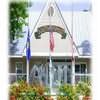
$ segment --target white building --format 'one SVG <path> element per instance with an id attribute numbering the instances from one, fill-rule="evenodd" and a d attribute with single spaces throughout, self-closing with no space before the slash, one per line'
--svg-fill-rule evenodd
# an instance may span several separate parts
<path id="1" fill-rule="evenodd" d="M 84 37 L 88 37 L 90 33 L 89 28 L 89 22 L 91 14 L 89 11 L 74 11 L 73 13 L 69 11 L 67 12 L 61 12 L 57 4 L 58 3 L 52 2 L 53 3 L 48 2 L 47 4 L 40 15 L 38 21 L 35 26 L 30 39 L 31 55 L 31 57 L 29 65 L 29 73 L 27 71 L 26 52 L 26 45 L 25 39 L 24 41 L 25 43 L 21 42 L 20 41 L 23 39 L 19 39 L 19 43 L 20 45 L 17 47 L 24 47 L 20 50 L 15 52 L 9 56 L 10 60 L 10 69 L 9 73 L 10 77 L 10 83 L 12 83 L 17 80 L 22 78 L 26 79 L 26 76 L 29 74 L 29 81 L 32 82 L 38 82 L 47 86 L 49 85 L 49 77 L 50 79 L 49 70 L 49 57 L 50 53 L 49 46 L 49 31 L 52 30 L 53 31 L 54 39 L 54 43 L 55 47 L 54 48 L 54 52 L 51 52 L 52 62 L 52 76 L 53 86 L 57 86 L 59 82 L 62 83 L 76 83 L 79 81 L 87 81 L 90 79 L 91 67 L 91 58 L 89 38 L 84 39 Z M 73 67 L 72 56 L 74 56 L 75 60 L 74 66 Z M 30 22 L 30 26 L 32 24 L 31 20 Z M 13 51 L 13 49 L 11 49 L 11 54 Z M 51 13 L 51 18 L 50 16 Z M 88 36 L 83 36 L 86 35 Z M 50 28 L 51 25 L 51 29 Z"/>

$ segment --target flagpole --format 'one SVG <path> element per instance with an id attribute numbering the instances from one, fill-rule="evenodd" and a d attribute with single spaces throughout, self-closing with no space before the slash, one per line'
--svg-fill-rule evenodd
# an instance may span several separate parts
<path id="1" fill-rule="evenodd" d="M 29 44 L 30 46 L 29 42 L 31 42 L 27 40 L 27 42 L 26 46 L 27 44 L 26 49 L 27 50 L 26 53 L 27 51 L 26 57 L 27 69 L 26 67 L 27 75 L 27 83 L 29 83 L 29 68 L 30 56 L 29 58 L 30 54 L 29 56 L 29 50 L 28 49 L 30 48 Z M 29 34 L 29 26 L 28 28 L 28 36 Z M 27 36 L 28 39 L 31 37 Z"/>
<path id="2" fill-rule="evenodd" d="M 50 91 L 51 96 L 53 92 L 52 88 L 53 90 L 53 88 L 52 84 L 53 86 L 52 82 L 53 83 L 52 70 L 52 65 L 51 52 L 50 43 L 49 46 L 49 77 L 50 81 L 49 79 Z M 50 42 L 52 29 L 51 31 L 51 9 L 48 15 L 49 15 L 49 24 L 50 22 L 49 31 L 49 44 Z M 51 1 L 49 1 L 50 3 L 50 8 L 51 6 Z"/>
<path id="3" fill-rule="evenodd" d="M 53 81 L 52 83 L 52 61 L 51 57 L 51 53 L 50 51 L 49 60 L 50 58 L 49 63 L 49 68 L 50 72 L 49 70 L 50 80 L 50 94 L 52 94 L 52 87 L 53 89 L 52 85 Z"/>
<path id="4" fill-rule="evenodd" d="M 29 83 L 29 61 L 27 59 L 27 83 Z"/>
<path id="5" fill-rule="evenodd" d="M 27 63 L 26 61 L 27 65 L 27 69 L 26 67 L 27 71 L 27 83 L 29 83 L 29 66 L 31 55 L 30 42 L 30 31 L 28 26 L 28 33 L 27 38 L 26 51 L 26 59 Z"/>
<path id="6" fill-rule="evenodd" d="M 72 85 L 75 85 L 75 61 L 74 52 L 73 39 L 73 9 L 74 11 L 73 6 L 73 0 L 72 1 L 72 24 L 71 22 L 72 26 L 72 30 L 71 28 L 72 34 Z"/>
<path id="7" fill-rule="evenodd" d="M 26 72 L 27 73 L 26 81 L 27 81 L 27 83 L 29 83 L 29 61 L 31 60 L 27 59 L 27 57 L 26 57 L 27 68 L 26 69 L 27 72 Z M 27 1 L 27 5 L 28 5 L 28 14 L 29 14 L 29 4 L 30 3 L 29 0 Z M 28 32 L 29 32 L 29 15 L 28 15 Z M 29 35 L 29 33 L 28 34 Z M 30 38 L 28 37 L 28 38 Z M 26 49 L 28 49 L 26 48 Z M 28 41 L 27 41 L 28 42 Z M 26 56 L 27 56 L 27 55 Z"/>

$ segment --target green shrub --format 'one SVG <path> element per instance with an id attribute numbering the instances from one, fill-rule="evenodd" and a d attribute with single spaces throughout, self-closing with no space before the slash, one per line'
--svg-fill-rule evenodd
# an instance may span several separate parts
<path id="1" fill-rule="evenodd" d="M 24 81 L 19 81 L 21 82 L 17 82 L 11 85 L 9 90 L 10 94 L 10 95 L 14 95 L 17 99 L 18 100 L 45 100 L 45 97 L 43 95 L 45 91 L 45 87 L 40 85 L 30 85 L 28 84 Z"/>
<path id="2" fill-rule="evenodd" d="M 47 87 L 42 86 L 37 84 L 36 86 L 36 84 L 34 85 L 35 84 L 31 85 L 28 84 L 24 81 L 19 81 L 21 82 L 17 82 L 11 85 L 9 91 L 10 95 L 12 95 L 16 97 L 17 99 L 18 100 L 50 100 L 50 89 Z M 78 100 L 78 96 L 81 95 L 86 96 L 90 96 L 91 94 L 91 85 L 88 81 L 88 83 L 83 82 L 79 82 L 79 83 L 74 86 L 73 86 L 70 84 L 62 84 L 62 85 L 58 87 L 58 93 L 57 100 Z"/>
<path id="3" fill-rule="evenodd" d="M 91 84 L 89 83 L 83 82 L 79 82 L 76 86 L 77 93 L 84 96 L 90 96 L 91 94 Z"/>
<path id="4" fill-rule="evenodd" d="M 78 100 L 78 97 L 76 92 L 76 90 L 74 86 L 72 86 L 71 84 L 64 84 L 64 85 L 62 85 L 59 87 L 59 95 L 62 95 L 60 97 L 62 97 L 62 99 L 61 100 L 65 100 L 65 99 L 63 99 L 63 97 L 66 97 L 67 96 L 67 100 Z M 62 96 L 63 95 L 63 96 Z"/>
<path id="5" fill-rule="evenodd" d="M 58 95 L 57 100 L 68 100 L 67 97 L 68 96 L 59 96 Z"/>

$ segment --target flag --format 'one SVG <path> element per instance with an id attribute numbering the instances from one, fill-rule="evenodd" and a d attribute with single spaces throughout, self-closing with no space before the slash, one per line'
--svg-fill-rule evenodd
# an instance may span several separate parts
<path id="1" fill-rule="evenodd" d="M 31 56 L 30 43 L 30 33 L 28 28 L 27 42 L 26 45 L 26 56 L 28 61 L 29 61 Z"/>
<path id="2" fill-rule="evenodd" d="M 53 32 L 50 32 L 50 51 L 54 52 L 52 51 L 54 51 L 54 41 Z"/>

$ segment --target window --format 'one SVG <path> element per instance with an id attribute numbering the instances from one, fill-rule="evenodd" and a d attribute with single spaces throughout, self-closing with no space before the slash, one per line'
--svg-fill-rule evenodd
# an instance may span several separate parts
<path id="1" fill-rule="evenodd" d="M 81 64 L 81 73 L 87 73 L 87 69 L 86 64 Z"/>
<path id="2" fill-rule="evenodd" d="M 79 74 L 83 73 L 83 74 L 87 73 L 87 69 L 86 64 L 76 64 L 75 67 L 75 73 L 81 73 Z"/>
<path id="3" fill-rule="evenodd" d="M 80 64 L 76 64 L 75 67 L 75 73 L 80 73 Z"/>
<path id="4" fill-rule="evenodd" d="M 71 78 L 72 70 L 71 65 L 67 65 L 67 83 L 71 83 Z"/>
<path id="5" fill-rule="evenodd" d="M 75 82 L 78 83 L 80 81 L 88 81 L 90 78 L 87 72 L 87 65 L 82 63 L 78 64 L 76 64 L 75 67 Z"/>
<path id="6" fill-rule="evenodd" d="M 16 80 L 20 80 L 23 79 L 23 63 L 21 62 L 16 62 L 16 66 L 15 64 L 16 68 Z"/>
<path id="7" fill-rule="evenodd" d="M 23 63 L 21 62 L 16 62 L 16 73 L 19 74 L 23 73 Z"/>

